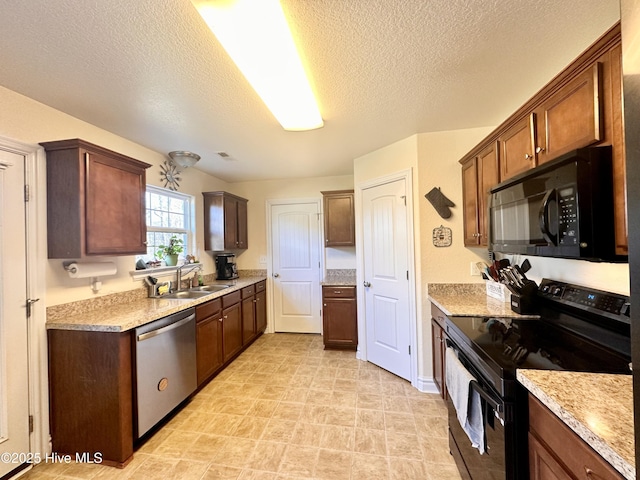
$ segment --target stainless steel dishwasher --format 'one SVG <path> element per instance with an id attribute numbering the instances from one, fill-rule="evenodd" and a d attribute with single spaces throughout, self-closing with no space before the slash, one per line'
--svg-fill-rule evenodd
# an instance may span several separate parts
<path id="1" fill-rule="evenodd" d="M 194 392 L 197 386 L 196 344 L 195 309 L 191 308 L 138 327 L 135 331 L 137 418 L 137 439 L 143 435 L 190 395 Z"/>

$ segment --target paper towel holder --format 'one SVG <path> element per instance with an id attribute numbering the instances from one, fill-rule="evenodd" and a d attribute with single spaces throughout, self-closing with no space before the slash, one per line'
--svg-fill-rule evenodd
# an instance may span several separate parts
<path id="1" fill-rule="evenodd" d="M 67 272 L 71 278 L 91 278 L 91 287 L 94 293 L 98 293 L 103 283 L 97 277 L 105 275 L 113 275 L 117 273 L 117 269 L 114 262 L 79 263 L 74 261 L 63 262 L 63 267 Z"/>

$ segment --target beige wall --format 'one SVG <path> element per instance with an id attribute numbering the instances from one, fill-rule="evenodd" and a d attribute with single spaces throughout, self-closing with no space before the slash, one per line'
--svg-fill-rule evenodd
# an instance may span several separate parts
<path id="1" fill-rule="evenodd" d="M 3 110 L 0 119 L 0 135 L 24 143 L 36 145 L 40 142 L 73 138 L 80 138 L 151 164 L 146 174 L 147 184 L 161 186 L 159 167 L 166 158 L 164 152 L 160 153 L 99 128 L 0 86 L 0 104 Z M 129 274 L 135 267 L 135 257 L 131 256 L 98 258 L 96 260 L 116 261 L 118 268 L 118 275 L 101 278 L 103 285 L 98 295 L 94 294 L 90 287 L 90 279 L 71 279 L 62 268 L 62 260 L 48 260 L 46 268 L 47 298 L 47 305 L 55 305 L 133 289 L 141 285 L 140 281 L 134 282 Z M 195 216 L 197 232 L 202 232 L 203 224 L 203 204 L 200 192 L 210 190 L 225 190 L 233 191 L 229 185 L 216 178 L 192 168 L 183 172 L 179 192 L 194 195 L 196 208 Z M 203 260 L 205 273 L 212 273 L 215 269 L 210 255 L 205 255 L 203 248 L 203 235 L 196 235 L 196 255 Z M 176 149 L 188 149 L 188 146 L 176 145 Z M 43 191 L 36 195 L 44 195 Z"/>
<path id="2" fill-rule="evenodd" d="M 260 262 L 260 256 L 268 256 L 267 247 L 267 229 L 266 225 L 267 211 L 267 200 L 286 199 L 322 199 L 321 191 L 353 189 L 353 175 L 340 176 L 250 182 L 241 182 L 230 185 L 230 191 L 249 200 L 248 205 L 249 248 L 237 256 L 237 264 L 239 269 L 266 269 L 267 265 Z M 325 248 L 325 268 L 355 268 L 355 248 Z"/>

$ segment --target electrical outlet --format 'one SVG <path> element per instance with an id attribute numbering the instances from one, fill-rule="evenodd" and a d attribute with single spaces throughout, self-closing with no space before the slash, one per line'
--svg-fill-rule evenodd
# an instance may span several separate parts
<path id="1" fill-rule="evenodd" d="M 481 272 L 479 270 L 476 265 L 476 262 L 470 262 L 470 275 L 473 276 L 481 276 Z"/>
<path id="2" fill-rule="evenodd" d="M 265 264 L 267 263 L 267 259 L 266 255 L 261 255 L 259 258 L 259 263 L 261 264 Z"/>

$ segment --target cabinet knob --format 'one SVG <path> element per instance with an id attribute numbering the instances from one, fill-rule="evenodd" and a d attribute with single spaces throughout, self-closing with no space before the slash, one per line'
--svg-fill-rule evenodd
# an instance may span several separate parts
<path id="1" fill-rule="evenodd" d="M 223 322 L 223 319 L 221 318 L 218 319 L 219 322 Z"/>
<path id="2" fill-rule="evenodd" d="M 227 319 L 228 317 L 229 316 L 225 315 L 224 314 L 223 319 Z"/>
<path id="3" fill-rule="evenodd" d="M 325 303 L 322 305 L 325 307 L 328 305 Z"/>
<path id="4" fill-rule="evenodd" d="M 529 160 L 533 159 L 533 155 L 526 153 L 528 154 L 525 154 L 524 158 L 526 159 L 524 160 Z"/>
<path id="5" fill-rule="evenodd" d="M 537 154 L 542 153 L 546 150 L 544 149 L 546 148 L 538 146 L 535 151 L 536 151 Z"/>

